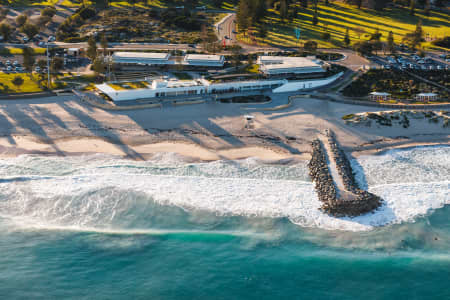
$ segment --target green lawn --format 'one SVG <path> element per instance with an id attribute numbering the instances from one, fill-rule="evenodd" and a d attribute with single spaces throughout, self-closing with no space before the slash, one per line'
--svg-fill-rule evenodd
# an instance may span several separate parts
<path id="1" fill-rule="evenodd" d="M 39 86 L 36 81 L 38 79 L 34 75 L 32 80 L 28 74 L 23 73 L 15 74 L 10 74 L 0 73 L 0 93 L 10 93 L 39 92 L 43 90 Z M 12 81 L 16 76 L 20 76 L 24 79 L 24 83 L 18 87 L 13 84 Z"/>
<path id="2" fill-rule="evenodd" d="M 429 17 L 425 16 L 422 10 L 416 10 L 416 16 L 410 16 L 407 9 L 388 8 L 381 12 L 368 9 L 359 9 L 355 6 L 350 5 L 340 2 L 335 2 L 327 6 L 322 3 L 318 5 L 319 22 L 315 27 L 312 23 L 314 9 L 312 5 L 306 9 L 300 8 L 299 13 L 292 23 L 285 23 L 281 21 L 278 13 L 270 9 L 269 14 L 264 21 L 268 30 L 268 36 L 263 40 L 256 37 L 256 41 L 261 44 L 268 44 L 282 46 L 298 46 L 294 31 L 295 27 L 301 27 L 301 38 L 300 42 L 307 40 L 313 40 L 317 41 L 320 47 L 334 47 L 342 45 L 345 34 L 346 28 L 349 28 L 350 39 L 353 43 L 359 40 L 358 34 L 353 29 L 359 27 L 363 28 L 367 32 L 360 35 L 360 40 L 368 39 L 369 34 L 378 29 L 383 35 L 382 40 L 386 40 L 389 31 L 393 31 L 396 43 L 401 43 L 402 39 L 405 34 L 414 30 L 419 18 L 422 19 L 424 32 L 432 37 L 439 38 L 449 34 L 450 23 L 449 16 L 441 12 L 431 11 Z M 321 36 L 323 31 L 328 31 L 331 36 L 330 41 L 322 41 Z M 247 36 L 246 38 L 241 33 L 238 38 L 245 42 L 254 42 Z M 430 43 L 425 43 L 424 46 L 431 46 Z"/>

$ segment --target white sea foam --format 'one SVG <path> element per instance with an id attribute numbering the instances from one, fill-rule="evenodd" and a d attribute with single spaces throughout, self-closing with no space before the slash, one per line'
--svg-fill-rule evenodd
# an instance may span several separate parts
<path id="1" fill-rule="evenodd" d="M 388 224 L 413 221 L 417 217 L 450 203 L 450 183 L 448 179 L 450 147 L 416 148 L 404 151 L 393 151 L 377 157 L 363 157 L 353 164 L 359 164 L 358 178 L 362 182 L 368 181 L 369 190 L 381 196 L 385 201 L 385 205 L 375 213 L 353 218 L 336 218 L 323 213 L 319 209 L 321 205 L 314 190 L 312 183 L 308 182 L 306 164 L 282 166 L 264 164 L 254 159 L 240 161 L 188 164 L 170 157 L 170 161 L 135 162 L 108 157 L 64 158 L 24 157 L 0 161 L 2 177 L 0 181 L 0 215 L 20 223 L 28 222 L 51 227 L 99 228 L 103 230 L 132 230 L 145 227 L 146 215 L 152 213 L 150 202 L 181 208 L 189 212 L 202 211 L 212 212 L 218 215 L 237 215 L 267 217 L 286 217 L 296 224 L 333 230 L 369 230 L 375 227 Z M 32 167 L 33 175 L 27 174 Z M 382 177 L 383 171 L 390 176 Z M 61 161 L 63 167 L 57 168 Z M 440 157 L 438 162 L 433 161 Z"/>

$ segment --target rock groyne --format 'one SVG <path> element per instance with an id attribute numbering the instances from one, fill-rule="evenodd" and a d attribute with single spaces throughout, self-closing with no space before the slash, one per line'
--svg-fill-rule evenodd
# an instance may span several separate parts
<path id="1" fill-rule="evenodd" d="M 345 153 L 339 148 L 334 135 L 331 131 L 327 131 L 323 139 L 317 139 L 312 142 L 312 158 L 308 165 L 309 167 L 309 173 L 314 182 L 319 199 L 323 203 L 322 209 L 331 214 L 337 216 L 356 216 L 373 211 L 379 207 L 382 202 L 381 198 L 367 191 L 360 189 L 355 179 L 351 165 Z M 334 174 L 340 178 L 333 178 L 333 173 L 332 168 L 336 168 Z"/>

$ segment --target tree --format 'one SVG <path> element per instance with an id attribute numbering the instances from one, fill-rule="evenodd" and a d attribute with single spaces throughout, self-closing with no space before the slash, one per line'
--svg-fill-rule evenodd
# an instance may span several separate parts
<path id="1" fill-rule="evenodd" d="M 41 70 L 42 70 L 47 67 L 47 61 L 43 59 L 39 59 L 37 62 L 37 64 Z"/>
<path id="2" fill-rule="evenodd" d="M 315 53 L 317 49 L 317 42 L 313 41 L 307 41 L 306 43 L 305 41 L 303 48 L 304 46 L 304 50 L 308 52 L 312 52 Z"/>
<path id="3" fill-rule="evenodd" d="M 264 41 L 267 36 L 267 34 L 268 34 L 266 25 L 262 24 L 261 24 L 259 28 L 258 35 L 263 41 L 264 43 Z"/>
<path id="4" fill-rule="evenodd" d="M 331 37 L 331 34 L 328 32 L 326 31 L 321 34 L 321 38 L 325 41 L 329 41 Z"/>
<path id="5" fill-rule="evenodd" d="M 356 27 L 352 29 L 354 30 L 353 31 L 358 35 L 358 39 L 360 39 L 360 36 L 366 32 L 364 28 L 360 27 Z"/>
<path id="6" fill-rule="evenodd" d="M 35 62 L 34 51 L 33 49 L 29 47 L 25 47 L 23 50 L 23 64 L 26 70 L 30 72 L 32 71 L 32 68 Z"/>
<path id="7" fill-rule="evenodd" d="M 44 27 L 51 21 L 51 17 L 45 15 L 41 15 L 38 20 L 38 24 L 40 27 Z"/>
<path id="8" fill-rule="evenodd" d="M 423 41 L 423 37 L 424 33 L 422 27 L 422 22 L 419 18 L 419 21 L 416 26 L 416 29 L 412 32 L 408 33 L 404 36 L 403 41 L 410 45 L 411 47 L 415 49 L 418 45 L 419 47 L 422 41 Z"/>
<path id="9" fill-rule="evenodd" d="M 319 21 L 318 16 L 318 14 L 316 10 L 313 16 L 312 23 L 313 25 L 317 25 Z"/>
<path id="10" fill-rule="evenodd" d="M 393 33 L 391 30 L 388 35 L 387 43 L 388 49 L 391 54 L 395 52 L 395 46 Z"/>
<path id="11" fill-rule="evenodd" d="M 428 0 L 426 0 L 424 14 L 427 16 L 431 15 L 430 14 L 430 1 Z"/>
<path id="12" fill-rule="evenodd" d="M 234 45 L 231 50 L 232 50 L 232 60 L 234 67 L 238 67 L 241 64 L 240 57 L 242 50 L 242 48 L 238 45 Z"/>
<path id="13" fill-rule="evenodd" d="M 410 0 L 410 15 L 412 15 L 412 17 L 415 13 L 415 0 Z"/>
<path id="14" fill-rule="evenodd" d="M 349 30 L 347 27 L 346 32 L 344 39 L 344 42 L 346 46 L 349 46 L 351 41 L 350 40 L 349 34 Z"/>
<path id="15" fill-rule="evenodd" d="M 372 54 L 373 48 L 373 44 L 368 41 L 365 41 L 361 42 L 355 43 L 353 47 L 354 47 L 355 51 L 356 51 L 362 55 L 369 56 Z"/>
<path id="16" fill-rule="evenodd" d="M 104 51 L 104 56 L 106 56 L 107 55 L 108 41 L 104 33 L 101 35 L 100 44 Z"/>
<path id="17" fill-rule="evenodd" d="M 3 37 L 3 39 L 5 42 L 8 41 L 13 31 L 12 27 L 6 23 L 1 23 L 0 26 L 0 33 Z"/>
<path id="18" fill-rule="evenodd" d="M 238 26 L 239 31 L 242 32 L 246 32 L 249 26 L 250 26 L 249 19 L 250 14 L 249 10 L 248 1 L 244 0 L 240 0 L 237 11 L 236 18 Z"/>
<path id="19" fill-rule="evenodd" d="M 56 14 L 56 9 L 53 7 L 48 7 L 44 8 L 41 12 L 41 16 L 47 16 L 51 18 Z"/>
<path id="20" fill-rule="evenodd" d="M 88 44 L 87 55 L 93 62 L 97 56 L 97 47 L 95 39 L 93 35 L 91 35 L 88 40 Z"/>
<path id="21" fill-rule="evenodd" d="M 21 31 L 25 34 L 26 34 L 29 39 L 31 39 L 39 32 L 39 28 L 35 25 L 30 23 L 26 23 L 21 27 Z"/>
<path id="22" fill-rule="evenodd" d="M 99 57 L 95 59 L 92 65 L 92 70 L 93 70 L 97 73 L 104 73 L 105 71 L 106 65 L 103 59 Z"/>
<path id="23" fill-rule="evenodd" d="M 370 39 L 372 41 L 380 41 L 382 36 L 382 34 L 380 33 L 378 28 L 377 27 L 375 32 L 371 34 Z"/>
<path id="24" fill-rule="evenodd" d="M 22 26 L 27 22 L 28 18 L 27 16 L 22 14 L 22 15 L 17 16 L 15 19 L 16 22 L 19 28 L 20 27 Z"/>
<path id="25" fill-rule="evenodd" d="M 20 89 L 20 86 L 24 83 L 24 79 L 20 76 L 15 76 L 11 82 L 18 88 Z"/>
<path id="26" fill-rule="evenodd" d="M 58 72 L 64 67 L 64 63 L 63 59 L 59 57 L 54 57 L 51 64 L 51 70 L 54 72 Z"/>
<path id="27" fill-rule="evenodd" d="M 284 18 L 285 20 L 288 14 L 288 10 L 287 7 L 286 0 L 281 0 L 280 3 L 279 14 L 280 12 L 280 18 L 283 22 Z"/>

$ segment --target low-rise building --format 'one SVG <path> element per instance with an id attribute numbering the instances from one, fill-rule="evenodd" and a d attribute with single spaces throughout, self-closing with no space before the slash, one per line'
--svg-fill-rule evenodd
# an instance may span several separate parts
<path id="1" fill-rule="evenodd" d="M 113 63 L 121 65 L 130 65 L 153 66 L 173 66 L 192 67 L 215 68 L 222 68 L 225 61 L 224 55 L 187 54 L 183 57 L 173 57 L 168 53 L 154 53 L 132 52 L 115 52 L 112 56 Z"/>
<path id="2" fill-rule="evenodd" d="M 375 101 L 385 101 L 389 100 L 391 95 L 390 93 L 382 92 L 371 92 L 369 95 L 370 100 Z"/>
<path id="3" fill-rule="evenodd" d="M 176 62 L 170 60 L 170 53 L 157 53 L 135 52 L 115 52 L 112 56 L 112 61 L 116 64 L 126 64 L 149 65 L 147 66 L 154 65 L 164 65 L 173 64 Z"/>
<path id="4" fill-rule="evenodd" d="M 191 66 L 213 67 L 223 67 L 225 60 L 224 56 L 222 55 L 214 55 L 194 54 L 187 54 L 184 58 L 184 64 Z"/>
<path id="5" fill-rule="evenodd" d="M 153 99 L 182 96 L 209 95 L 218 95 L 230 93 L 246 93 L 258 91 L 269 91 L 275 93 L 281 93 L 292 92 L 302 90 L 309 90 L 330 84 L 342 75 L 342 72 L 329 77 L 320 79 L 312 79 L 293 81 L 289 81 L 285 79 L 259 80 L 238 81 L 213 83 L 203 79 L 191 80 L 150 80 L 144 83 L 140 82 L 141 88 L 130 88 L 129 84 L 119 83 L 108 84 L 107 83 L 96 85 L 97 90 L 106 95 L 115 102 L 145 99 Z"/>
<path id="6" fill-rule="evenodd" d="M 321 74 L 325 72 L 325 71 L 319 60 L 303 57 L 296 57 L 274 56 L 259 56 L 257 62 L 260 67 L 260 71 L 264 74 L 268 76 L 292 75 L 305 74 Z"/>
<path id="7" fill-rule="evenodd" d="M 434 93 L 420 93 L 415 96 L 416 100 L 424 102 L 433 101 L 439 100 L 438 99 L 438 94 Z"/>

